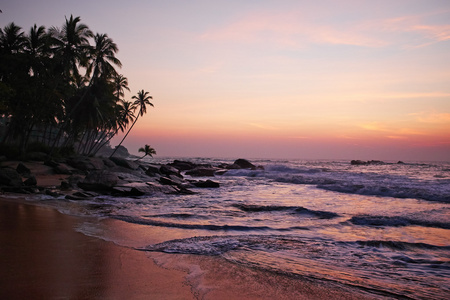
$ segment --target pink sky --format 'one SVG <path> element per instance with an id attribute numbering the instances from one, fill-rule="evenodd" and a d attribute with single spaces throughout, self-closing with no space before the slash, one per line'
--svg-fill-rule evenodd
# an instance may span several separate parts
<path id="1" fill-rule="evenodd" d="M 107 33 L 119 46 L 118 58 L 124 63 L 120 73 L 128 77 L 131 91 L 129 98 L 141 89 L 151 92 L 154 106 L 139 121 L 124 144 L 132 153 L 145 144 L 152 145 L 160 156 L 180 156 L 353 159 L 409 160 L 450 160 L 450 0 L 424 0 L 366 1 L 359 0 L 311 1 L 144 1 L 36 1 L 16 0 L 0 6 L 0 27 L 13 21 L 27 31 L 32 25 L 61 26 L 65 16 L 78 15 L 94 32 Z"/>

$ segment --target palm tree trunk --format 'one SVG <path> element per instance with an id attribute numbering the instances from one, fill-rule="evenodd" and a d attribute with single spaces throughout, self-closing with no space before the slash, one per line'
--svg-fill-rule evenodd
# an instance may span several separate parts
<path id="1" fill-rule="evenodd" d="M 126 134 L 121 141 L 118 146 L 116 146 L 113 152 L 110 156 L 110 158 L 115 154 L 117 150 L 121 145 L 126 138 L 133 127 L 137 121 L 140 115 L 139 113 L 138 115 L 134 121 L 132 125 L 129 129 Z"/>

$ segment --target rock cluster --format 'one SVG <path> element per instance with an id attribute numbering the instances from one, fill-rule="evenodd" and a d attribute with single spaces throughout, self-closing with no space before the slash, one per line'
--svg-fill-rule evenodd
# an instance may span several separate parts
<path id="1" fill-rule="evenodd" d="M 169 164 L 152 164 L 121 158 L 114 158 L 110 159 L 95 157 L 73 157 L 60 161 L 46 160 L 42 163 L 48 168 L 47 175 L 54 174 L 62 174 L 67 176 L 60 186 L 55 188 L 41 187 L 35 176 L 25 163 L 19 163 L 16 169 L 5 167 L 0 167 L 0 190 L 4 192 L 29 193 L 42 193 L 56 197 L 63 196 L 67 199 L 74 200 L 86 199 L 101 194 L 130 197 L 148 195 L 156 193 L 185 194 L 196 193 L 190 189 L 201 188 L 216 188 L 221 187 L 219 183 L 210 179 L 204 179 L 200 177 L 213 177 L 217 175 L 222 175 L 231 169 L 264 169 L 254 165 L 247 160 L 239 159 L 232 164 L 223 164 L 216 166 L 205 164 L 197 164 L 187 161 L 176 160 Z"/>

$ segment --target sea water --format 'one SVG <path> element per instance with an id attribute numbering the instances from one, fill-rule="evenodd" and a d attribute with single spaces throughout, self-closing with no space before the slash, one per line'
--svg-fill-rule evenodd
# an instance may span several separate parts
<path id="1" fill-rule="evenodd" d="M 265 167 L 257 170 L 231 170 L 212 179 L 220 183 L 220 188 L 192 189 L 197 193 L 190 195 L 171 195 L 161 194 L 130 198 L 116 198 L 104 196 L 76 202 L 77 210 L 96 217 L 117 219 L 128 223 L 139 224 L 150 230 L 158 229 L 168 233 L 165 238 L 143 244 L 137 249 L 152 252 L 194 254 L 202 256 L 217 256 L 239 265 L 289 276 L 328 281 L 357 288 L 373 294 L 397 298 L 426 299 L 450 299 L 450 163 L 436 162 L 385 163 L 365 165 L 351 165 L 349 161 L 269 160 L 251 160 L 253 164 Z M 216 165 L 229 160 L 196 158 L 188 161 Z M 78 229 L 87 234 L 102 236 L 90 224 Z M 168 163 L 174 159 L 161 159 L 153 162 Z"/>

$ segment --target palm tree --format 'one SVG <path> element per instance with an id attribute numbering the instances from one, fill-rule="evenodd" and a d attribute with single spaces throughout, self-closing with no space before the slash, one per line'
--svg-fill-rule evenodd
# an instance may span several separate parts
<path id="1" fill-rule="evenodd" d="M 49 33 L 51 34 L 53 42 L 55 54 L 61 61 L 63 69 L 63 73 L 66 78 L 71 81 L 77 81 L 80 76 L 78 68 L 79 66 L 86 67 L 88 59 L 87 59 L 89 51 L 91 47 L 88 39 L 93 37 L 93 34 L 87 25 L 80 23 L 80 17 L 75 18 L 71 15 L 69 19 L 66 18 L 66 22 L 61 29 L 54 27 L 50 28 Z"/>
<path id="2" fill-rule="evenodd" d="M 122 66 L 121 62 L 114 56 L 118 51 L 117 45 L 105 34 L 96 34 L 94 38 L 95 44 L 91 52 L 91 56 L 92 62 L 88 67 L 87 74 L 90 74 L 92 70 L 91 86 L 99 77 L 103 77 L 105 79 L 114 78 L 118 75 L 113 65 L 120 67 Z"/>
<path id="3" fill-rule="evenodd" d="M 144 154 L 145 155 L 139 158 L 140 159 L 141 159 L 148 155 L 148 156 L 153 157 L 153 155 L 156 155 L 156 153 L 155 149 L 151 147 L 152 146 L 146 144 L 144 147 L 139 148 L 138 152 L 143 152 Z"/>
<path id="4" fill-rule="evenodd" d="M 116 76 L 114 76 L 115 96 L 119 99 L 123 99 L 124 95 L 124 90 L 126 90 L 130 91 L 130 89 L 128 87 L 128 80 L 126 77 L 121 74 L 116 74 Z"/>
<path id="5" fill-rule="evenodd" d="M 146 112 L 146 106 L 149 105 L 153 107 L 155 106 L 148 100 L 152 99 L 152 96 L 148 95 L 150 93 L 143 90 L 142 90 L 137 93 L 137 96 L 134 96 L 131 98 L 136 100 L 132 103 L 135 108 L 139 108 L 139 111 L 133 123 L 119 144 L 115 149 L 113 153 L 109 156 L 112 157 L 128 135 L 131 130 L 137 121 L 139 117 L 140 116 L 144 115 Z"/>

